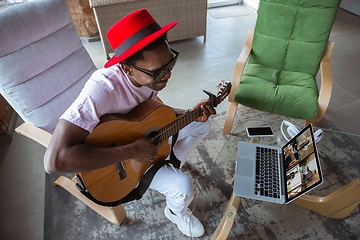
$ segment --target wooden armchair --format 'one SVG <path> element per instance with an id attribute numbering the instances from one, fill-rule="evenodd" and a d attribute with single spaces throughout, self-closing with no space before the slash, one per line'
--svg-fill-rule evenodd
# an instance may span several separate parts
<path id="1" fill-rule="evenodd" d="M 79 94 L 84 85 L 96 68 L 81 42 L 71 18 L 66 1 L 62 0 L 43 0 L 24 3 L 1 10 L 0 19 L 0 92 L 17 113 L 25 122 L 15 130 L 46 147 L 49 143 L 58 120 L 62 113 L 66 110 Z M 71 180 L 61 176 L 54 184 L 64 188 L 108 220 L 113 223 L 119 225 L 126 215 L 122 205 L 113 208 L 100 206 L 89 200 L 79 192 L 75 186 L 74 179 Z"/>
<path id="2" fill-rule="evenodd" d="M 334 44 L 328 40 L 340 1 L 333 0 L 320 3 L 316 1 L 296 4 L 285 1 L 279 1 L 265 0 L 260 2 L 258 16 L 255 30 L 249 30 L 244 47 L 236 63 L 232 77 L 232 90 L 228 98 L 230 102 L 223 130 L 224 134 L 230 134 L 237 107 L 240 104 L 263 111 L 274 113 L 283 116 L 300 119 L 306 119 L 306 123 L 312 123 L 319 122 L 323 117 L 327 109 L 331 95 L 333 82 L 330 61 L 332 51 Z M 315 77 L 320 66 L 321 72 L 321 88 L 319 92 Z"/>
<path id="3" fill-rule="evenodd" d="M 244 47 L 236 63 L 231 80 L 232 88 L 228 98 L 230 102 L 224 124 L 223 133 L 231 135 L 232 127 L 238 104 L 292 118 L 305 119 L 305 124 L 319 122 L 323 117 L 329 105 L 333 82 L 330 60 L 334 42 L 328 41 L 329 36 L 336 13 L 340 3 L 339 0 L 300 2 L 295 1 L 291 2 L 284 0 L 261 0 L 255 30 L 249 30 L 247 36 Z M 320 197 L 305 195 L 292 202 L 315 212 L 331 218 L 344 218 L 359 204 L 360 192 L 360 180 L 359 178 L 325 197 Z M 212 239 L 226 239 L 233 225 L 242 198 L 232 195 L 225 212 L 214 234 Z M 304 102 L 313 109 L 311 114 L 308 114 L 307 109 L 294 105 L 291 101 L 295 102 L 304 100 L 296 94 L 303 91 L 311 97 L 313 102 Z M 312 77 L 312 83 L 305 88 L 313 88 L 313 92 L 308 94 L 307 89 L 303 89 L 293 82 L 304 80 L 310 82 Z M 321 72 L 321 87 L 319 92 L 314 93 L 317 89 L 315 77 L 319 68 Z M 278 92 L 289 82 L 291 87 L 298 87 L 297 92 L 284 90 L 279 97 Z M 291 111 L 294 106 L 293 115 L 286 113 Z M 296 81 L 297 75 L 302 77 Z M 254 137 L 251 141 L 259 141 Z M 290 72 L 295 73 L 292 77 Z"/>
<path id="4" fill-rule="evenodd" d="M 249 30 L 247 36 L 245 44 L 243 49 L 236 63 L 231 80 L 232 86 L 233 86 L 229 95 L 228 99 L 230 103 L 228 109 L 224 124 L 223 133 L 230 134 L 232 129 L 233 123 L 239 102 L 234 101 L 234 96 L 237 88 L 239 87 L 242 75 L 244 69 L 251 51 L 252 47 L 252 43 L 254 32 L 254 30 Z M 305 119 L 305 125 L 311 123 L 315 126 L 315 122 L 319 122 L 323 117 L 328 107 L 330 101 L 332 90 L 333 80 L 330 61 L 333 48 L 335 42 L 329 41 L 326 47 L 326 49 L 320 63 L 321 79 L 321 86 L 319 94 L 318 103 L 318 113 L 314 119 Z"/>

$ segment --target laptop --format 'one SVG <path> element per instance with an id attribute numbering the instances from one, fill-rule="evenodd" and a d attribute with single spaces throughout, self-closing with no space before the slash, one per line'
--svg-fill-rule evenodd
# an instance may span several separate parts
<path id="1" fill-rule="evenodd" d="M 240 141 L 239 140 L 238 144 L 233 195 L 259 200 L 283 204 L 287 204 L 323 183 L 323 178 L 312 126 L 310 123 L 294 137 L 282 147 L 277 147 Z"/>

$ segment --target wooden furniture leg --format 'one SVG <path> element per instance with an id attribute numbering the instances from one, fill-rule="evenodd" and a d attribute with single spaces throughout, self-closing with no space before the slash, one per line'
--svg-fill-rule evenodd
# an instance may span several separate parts
<path id="1" fill-rule="evenodd" d="M 74 176 L 71 180 L 63 176 L 60 176 L 54 183 L 54 185 L 62 187 L 87 205 L 99 214 L 112 223 L 116 225 L 120 225 L 124 219 L 125 219 L 126 215 L 125 211 L 122 205 L 121 205 L 114 207 L 108 207 L 99 205 L 95 203 L 87 198 L 77 189 L 75 185 L 77 181 Z"/>
<path id="2" fill-rule="evenodd" d="M 325 216 L 332 218 L 344 218 L 349 215 L 352 211 L 360 202 L 360 178 L 359 178 L 341 188 L 334 192 L 324 197 L 319 197 L 307 195 L 306 194 L 297 199 L 293 201 L 293 203 Z"/>
<path id="3" fill-rule="evenodd" d="M 311 123 L 313 127 L 314 125 L 315 127 L 315 120 L 305 120 L 305 126 L 306 126 Z"/>
<path id="4" fill-rule="evenodd" d="M 215 240 L 227 239 L 228 236 L 231 230 L 235 220 L 239 206 L 241 201 L 241 197 L 235 196 L 233 193 L 223 216 L 211 239 L 211 240 Z"/>
<path id="5" fill-rule="evenodd" d="M 226 134 L 230 135 L 232 128 L 233 123 L 238 103 L 233 100 L 236 90 L 239 86 L 243 71 L 252 48 L 252 43 L 254 32 L 254 30 L 249 30 L 247 36 L 244 47 L 241 52 L 239 56 L 235 65 L 231 80 L 232 87 L 230 93 L 228 97 L 228 99 L 230 103 L 225 120 L 223 131 L 224 134 Z"/>
<path id="6" fill-rule="evenodd" d="M 314 119 L 308 120 L 306 120 L 306 125 L 310 123 L 312 123 L 314 127 L 315 126 L 315 122 L 320 122 L 323 117 L 328 107 L 330 101 L 333 85 L 333 79 L 331 67 L 331 59 L 332 51 L 334 46 L 334 42 L 330 41 L 327 44 L 325 51 L 320 63 L 321 79 L 321 84 L 318 101 L 318 112 Z"/>
<path id="7" fill-rule="evenodd" d="M 231 230 L 235 220 L 239 206 L 241 201 L 241 197 L 236 196 L 232 194 L 225 212 L 212 237 L 211 240 L 215 240 L 227 239 L 228 236 Z M 261 140 L 260 139 L 259 137 L 252 137 L 250 142 L 253 143 L 257 143 Z M 235 176 L 232 179 L 231 184 L 233 187 L 234 183 Z"/>
<path id="8" fill-rule="evenodd" d="M 312 196 L 306 194 L 297 199 L 292 202 L 293 203 L 330 218 L 344 218 L 349 215 L 352 211 L 360 202 L 360 177 L 345 186 L 330 194 L 324 197 L 320 197 Z M 234 223 L 241 200 L 241 197 L 236 196 L 232 194 L 225 212 L 212 237 L 211 240 L 218 240 L 227 239 L 230 232 Z M 252 138 L 250 142 L 257 143 L 259 142 L 260 138 Z M 234 176 L 230 184 L 234 186 Z"/>
<path id="9" fill-rule="evenodd" d="M 325 197 L 319 197 L 307 195 L 306 194 L 297 199 L 292 202 L 293 203 L 330 218 L 338 218 L 336 219 L 344 218 L 350 214 L 356 206 L 358 206 L 360 202 L 360 177 L 350 183 Z M 218 240 L 227 239 L 235 220 L 240 203 L 242 197 L 237 197 L 233 193 L 223 216 L 220 222 L 211 239 L 212 240 Z"/>
<path id="10" fill-rule="evenodd" d="M 53 184 L 57 186 L 60 186 L 69 192 L 83 202 L 88 206 L 112 223 L 119 226 L 126 216 L 123 206 L 121 205 L 114 207 L 107 207 L 99 205 L 93 202 L 87 198 L 77 189 L 75 185 L 77 182 L 75 177 L 71 180 L 61 175 Z M 16 129 L 16 132 L 25 136 L 37 142 L 47 148 L 50 142 L 52 135 L 49 133 L 39 128 L 29 124 L 24 123 Z"/>
<path id="11" fill-rule="evenodd" d="M 237 102 L 230 102 L 226 116 L 223 131 L 223 133 L 229 135 L 231 134 L 231 130 L 232 130 L 233 123 L 235 116 L 238 104 Z"/>

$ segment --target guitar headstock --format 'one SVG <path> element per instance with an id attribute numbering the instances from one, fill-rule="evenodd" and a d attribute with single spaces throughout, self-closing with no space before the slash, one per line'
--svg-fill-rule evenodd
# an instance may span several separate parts
<path id="1" fill-rule="evenodd" d="M 229 95 L 231 88 L 231 82 L 226 82 L 223 80 L 217 85 L 218 91 L 218 92 L 216 96 L 213 94 L 205 90 L 202 90 L 207 94 L 208 94 L 210 100 L 208 103 L 210 106 L 215 107 Z"/>
<path id="2" fill-rule="evenodd" d="M 218 91 L 216 99 L 216 105 L 222 101 L 230 94 L 231 88 L 231 82 L 225 82 L 223 79 L 217 86 Z"/>

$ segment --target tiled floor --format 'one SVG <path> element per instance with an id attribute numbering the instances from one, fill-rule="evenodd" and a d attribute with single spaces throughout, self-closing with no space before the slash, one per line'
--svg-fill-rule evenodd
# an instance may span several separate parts
<path id="1" fill-rule="evenodd" d="M 171 80 L 168 85 L 167 89 L 159 94 L 162 100 L 171 106 L 185 108 L 191 107 L 207 96 L 201 91 L 204 89 L 215 92 L 215 87 L 220 80 L 230 80 L 235 62 L 244 44 L 247 31 L 255 26 L 256 14 L 246 9 L 242 9 L 248 14 L 235 17 L 214 18 L 212 15 L 208 14 L 206 43 L 202 37 L 171 43 L 172 47 L 181 53 L 177 65 L 173 71 Z M 43 233 L 45 174 L 43 169 L 42 160 L 45 149 L 38 144 L 22 136 L 15 134 L 13 139 L 6 135 L 0 136 L 0 239 L 43 239 Z M 360 111 L 360 84 L 359 80 L 360 72 L 360 17 L 340 9 L 337 16 L 330 38 L 335 44 L 332 56 L 332 66 L 334 81 L 332 96 L 325 118 L 342 131 L 360 135 L 359 121 Z M 101 42 L 85 43 L 84 44 L 98 68 L 102 67 L 106 61 Z M 224 103 L 218 107 L 217 112 L 226 111 L 228 104 Z M 242 8 L 242 6 L 232 6 L 231 8 Z"/>

